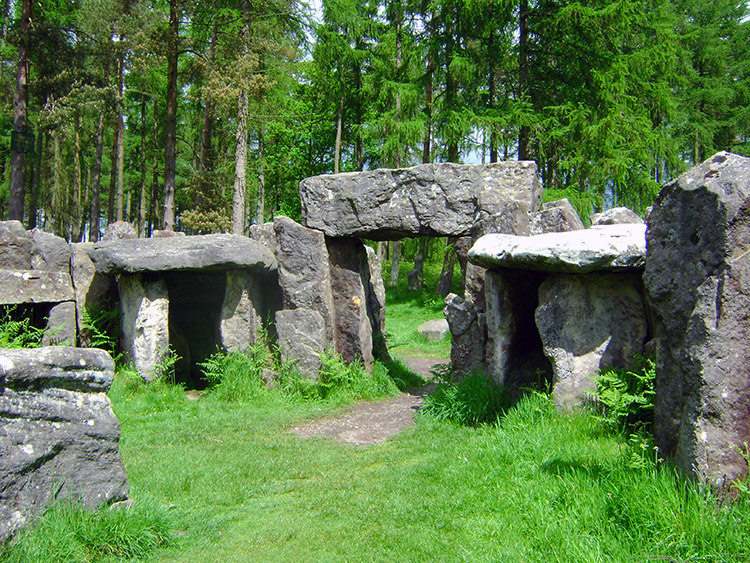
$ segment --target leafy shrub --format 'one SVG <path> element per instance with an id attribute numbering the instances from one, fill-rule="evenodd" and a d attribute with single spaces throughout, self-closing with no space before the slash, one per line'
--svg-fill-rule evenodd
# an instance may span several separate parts
<path id="1" fill-rule="evenodd" d="M 120 312 L 119 306 L 115 306 L 114 310 L 109 310 L 99 305 L 86 306 L 82 309 L 82 328 L 87 331 L 88 347 L 100 348 L 108 352 L 117 362 L 121 356 L 117 353 L 118 344 L 121 333 Z"/>
<path id="2" fill-rule="evenodd" d="M 21 563 L 51 561 L 58 563 L 71 563 L 120 560 L 148 557 L 157 547 L 169 545 L 173 538 L 173 527 L 172 519 L 167 510 L 147 498 L 127 509 L 111 510 L 106 507 L 94 512 L 78 503 L 55 503 L 39 518 L 35 525 L 21 531 L 0 553 L 0 563 Z"/>
<path id="3" fill-rule="evenodd" d="M 640 357 L 630 369 L 616 368 L 607 369 L 601 373 L 596 382 L 596 396 L 604 408 L 605 420 L 618 428 L 625 429 L 649 429 L 653 423 L 653 412 L 655 392 L 655 365 L 652 359 Z"/>
<path id="4" fill-rule="evenodd" d="M 17 314 L 17 306 L 8 306 L 0 308 L 2 315 L 0 318 L 0 348 L 35 348 L 41 346 L 42 339 L 44 334 L 44 329 L 37 328 L 31 325 L 31 319 Z"/>
<path id="5" fill-rule="evenodd" d="M 426 397 L 420 412 L 437 420 L 450 421 L 464 425 L 475 426 L 496 421 L 499 415 L 504 411 L 508 404 L 507 394 L 496 386 L 492 378 L 482 373 L 476 372 L 455 383 L 440 383 L 432 393 Z"/>

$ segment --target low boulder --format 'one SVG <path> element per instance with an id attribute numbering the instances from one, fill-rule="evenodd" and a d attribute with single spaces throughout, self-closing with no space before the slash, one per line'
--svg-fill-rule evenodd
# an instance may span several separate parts
<path id="1" fill-rule="evenodd" d="M 425 338 L 428 342 L 432 342 L 444 340 L 450 331 L 449 328 L 448 321 L 444 319 L 434 319 L 421 324 L 416 328 L 419 335 Z"/>
<path id="2" fill-rule="evenodd" d="M 63 347 L 51 347 L 25 350 L 0 350 L 0 486 L 0 544 L 14 532 L 32 521 L 54 498 L 79 499 L 88 507 L 94 508 L 102 504 L 128 498 L 128 480 L 118 450 L 120 428 L 106 394 L 113 380 L 114 362 L 103 350 Z"/>
<path id="3" fill-rule="evenodd" d="M 0 221 L 0 269 L 15 270 L 29 270 L 32 268 L 31 259 L 31 253 L 33 244 L 32 237 L 24 228 L 20 221 Z"/>
<path id="4" fill-rule="evenodd" d="M 564 198 L 563 199 L 551 202 L 544 203 L 539 211 L 533 214 L 531 221 L 530 230 L 531 235 L 553 232 L 564 232 L 585 229 L 584 225 L 577 212 L 570 203 L 568 199 Z"/>
<path id="5" fill-rule="evenodd" d="M 600 213 L 593 214 L 590 216 L 591 226 L 602 225 L 625 224 L 643 224 L 646 222 L 633 211 L 625 207 L 616 207 Z"/>

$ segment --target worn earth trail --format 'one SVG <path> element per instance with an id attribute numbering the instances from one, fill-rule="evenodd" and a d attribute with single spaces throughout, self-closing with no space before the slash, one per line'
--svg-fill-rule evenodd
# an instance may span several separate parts
<path id="1" fill-rule="evenodd" d="M 410 389 L 396 397 L 378 402 L 360 402 L 349 409 L 334 415 L 306 422 L 292 428 L 290 432 L 301 437 L 325 436 L 356 445 L 369 445 L 382 442 L 414 424 L 414 415 L 423 403 L 423 396 L 429 385 L 421 388 Z M 431 370 L 448 363 L 448 359 L 440 358 L 400 357 L 413 371 L 427 378 L 432 378 Z"/>

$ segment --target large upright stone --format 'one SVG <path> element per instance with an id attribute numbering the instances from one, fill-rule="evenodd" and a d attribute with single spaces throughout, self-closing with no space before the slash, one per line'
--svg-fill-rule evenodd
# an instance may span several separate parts
<path id="1" fill-rule="evenodd" d="M 163 362 L 170 343 L 169 332 L 169 302 L 166 282 L 162 279 L 145 279 L 140 275 L 121 275 L 118 281 L 122 314 L 123 347 L 139 373 L 144 380 L 151 381 L 158 375 L 156 367 Z"/>
<path id="2" fill-rule="evenodd" d="M 333 318 L 334 302 L 331 290 L 331 277 L 329 256 L 323 233 L 300 225 L 288 217 L 276 216 L 274 221 L 277 243 L 276 255 L 279 266 L 279 282 L 282 288 L 284 309 L 294 309 L 301 308 L 317 311 L 323 319 L 326 335 L 326 346 L 333 343 Z"/>
<path id="3" fill-rule="evenodd" d="M 275 321 L 281 358 L 284 363 L 292 362 L 302 375 L 309 379 L 317 379 L 319 369 L 321 365 L 320 355 L 328 350 L 330 343 L 323 318 L 318 311 L 301 308 L 291 310 L 276 311 Z"/>
<path id="4" fill-rule="evenodd" d="M 347 363 L 359 361 L 366 367 L 370 367 L 373 362 L 372 324 L 368 314 L 370 275 L 366 252 L 363 243 L 357 239 L 340 239 L 326 238 L 326 244 L 330 260 L 331 288 L 334 304 L 334 339 L 335 349 Z"/>
<path id="5" fill-rule="evenodd" d="M 382 272 L 382 267 L 381 262 L 376 253 L 371 247 L 365 245 L 369 270 L 369 285 L 366 292 L 368 296 L 368 315 L 370 319 L 372 327 L 373 358 L 383 361 L 391 361 L 392 359 L 388 351 L 386 338 L 385 319 L 385 303 L 386 295 Z"/>
<path id="6" fill-rule="evenodd" d="M 597 273 L 581 275 L 551 275 L 539 286 L 539 305 L 536 311 L 536 323 L 546 355 L 550 361 L 553 371 L 554 400 L 558 406 L 571 407 L 587 402 L 595 388 L 595 378 L 602 369 L 610 367 L 626 367 L 632 364 L 636 356 L 643 354 L 643 348 L 648 335 L 648 328 L 640 273 Z"/>
<path id="7" fill-rule="evenodd" d="M 108 274 L 202 270 L 224 271 L 232 269 L 245 268 L 255 271 L 272 271 L 276 269 L 276 262 L 270 250 L 263 245 L 244 236 L 223 234 L 161 238 L 116 240 L 96 243 L 89 253 L 99 272 Z"/>
<path id="8" fill-rule="evenodd" d="M 120 428 L 106 393 L 113 379 L 114 363 L 107 353 L 101 350 L 53 347 L 24 350 L 0 350 L 0 543 L 43 511 L 55 496 L 62 499 L 81 499 L 85 505 L 93 508 L 103 503 L 127 498 L 128 482 L 118 450 Z"/>
<path id="9" fill-rule="evenodd" d="M 32 268 L 31 259 L 31 253 L 33 242 L 31 237 L 25 229 L 20 221 L 0 221 L 0 269 L 17 270 L 29 270 Z"/>
<path id="10" fill-rule="evenodd" d="M 114 290 L 114 281 L 112 277 L 97 272 L 94 264 L 89 255 L 89 250 L 93 249 L 93 243 L 73 243 L 71 249 L 70 270 L 75 294 L 76 316 L 80 345 L 88 347 L 91 343 L 91 334 L 84 321 L 84 308 L 94 309 L 103 305 Z"/>
<path id="11" fill-rule="evenodd" d="M 477 224 L 488 225 L 482 232 L 492 232 L 491 223 L 501 222 L 512 226 L 508 232 L 521 234 L 528 230 L 529 214 L 536 209 L 541 197 L 535 162 L 504 162 L 487 165 L 426 164 L 404 169 L 386 169 L 318 176 L 303 180 L 300 184 L 303 225 L 320 230 L 330 237 L 362 237 L 379 240 L 415 236 L 468 236 Z"/>
<path id="12" fill-rule="evenodd" d="M 255 344 L 258 331 L 262 328 L 262 320 L 256 305 L 262 301 L 261 292 L 257 278 L 242 270 L 227 271 L 225 294 L 221 312 L 220 329 L 221 343 L 228 352 L 241 352 Z"/>
<path id="13" fill-rule="evenodd" d="M 445 299 L 444 315 L 448 323 L 452 335 L 451 348 L 451 364 L 454 377 L 458 379 L 484 369 L 486 332 L 486 325 L 484 321 L 484 312 L 462 298 L 451 292 Z"/>
<path id="14" fill-rule="evenodd" d="M 554 232 L 564 232 L 576 230 L 581 230 L 585 228 L 577 212 L 566 197 L 562 199 L 543 204 L 540 210 L 532 215 L 530 230 L 531 235 Z"/>
<path id="15" fill-rule="evenodd" d="M 30 232 L 33 241 L 31 257 L 32 265 L 32 269 L 59 272 L 70 273 L 71 248 L 65 239 L 35 228 Z"/>
<path id="16" fill-rule="evenodd" d="M 670 457 L 686 472 L 715 485 L 726 486 L 747 473 L 747 465 L 740 450 L 750 441 L 750 348 L 747 343 L 750 332 L 750 159 L 722 151 L 662 188 L 649 218 L 648 247 L 645 281 L 654 318 L 657 344 L 655 422 L 654 434 L 660 453 Z"/>

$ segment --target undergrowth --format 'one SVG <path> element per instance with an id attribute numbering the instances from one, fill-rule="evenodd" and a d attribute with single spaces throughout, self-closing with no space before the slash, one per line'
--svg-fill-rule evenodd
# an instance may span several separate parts
<path id="1" fill-rule="evenodd" d="M 456 382 L 450 382 L 446 381 L 439 383 L 432 393 L 426 396 L 419 413 L 440 421 L 448 421 L 459 424 L 473 426 L 496 422 L 498 418 L 509 405 L 509 399 L 506 392 L 496 386 L 492 378 L 483 373 L 476 372 Z"/>
<path id="2" fill-rule="evenodd" d="M 649 432 L 653 425 L 653 420 L 656 374 L 654 361 L 644 357 L 638 357 L 630 368 L 609 368 L 602 371 L 596 380 L 596 396 L 603 409 L 603 420 L 614 428 L 629 432 Z"/>
<path id="3" fill-rule="evenodd" d="M 57 502 L 51 505 L 33 526 L 20 531 L 0 553 L 0 563 L 34 563 L 39 562 L 70 563 L 116 561 L 138 559 L 142 560 L 152 555 L 157 548 L 170 545 L 174 540 L 174 522 L 168 510 L 149 498 L 145 498 L 126 509 L 113 510 L 105 507 L 95 511 L 75 502 Z"/>
<path id="4" fill-rule="evenodd" d="M 25 316 L 16 314 L 17 310 L 17 306 L 8 306 L 4 307 L 0 307 L 0 348 L 33 348 L 40 347 L 44 333 L 44 329 L 34 327 L 31 323 L 31 319 Z"/>

